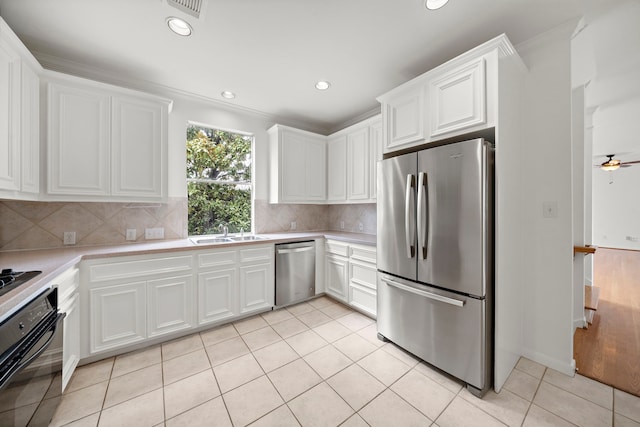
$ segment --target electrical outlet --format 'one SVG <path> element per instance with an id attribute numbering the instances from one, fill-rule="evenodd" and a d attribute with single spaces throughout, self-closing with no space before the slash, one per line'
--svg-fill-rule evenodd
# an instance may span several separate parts
<path id="1" fill-rule="evenodd" d="M 164 229 L 163 227 L 159 227 L 157 228 L 146 228 L 145 231 L 145 239 L 148 240 L 160 239 L 164 239 Z"/>
<path id="2" fill-rule="evenodd" d="M 340 225 L 340 229 L 343 230 L 344 230 L 345 225 L 343 220 L 342 222 L 341 220 Z"/>
<path id="3" fill-rule="evenodd" d="M 634 242 L 638 242 L 638 240 L 639 240 L 637 236 L 626 236 L 625 240 L 626 239 L 628 241 Z"/>
<path id="4" fill-rule="evenodd" d="M 361 232 L 363 232 L 363 223 L 360 222 L 358 225 L 358 230 Z"/>
<path id="5" fill-rule="evenodd" d="M 296 221 L 292 221 L 290 225 L 290 229 L 292 230 L 296 230 L 297 226 L 297 222 Z"/>
<path id="6" fill-rule="evenodd" d="M 64 232 L 63 235 L 63 244 L 66 245 L 75 245 L 76 243 L 76 232 Z"/>
<path id="7" fill-rule="evenodd" d="M 137 237 L 137 234 L 136 229 L 126 229 L 126 240 L 129 241 L 135 241 Z"/>

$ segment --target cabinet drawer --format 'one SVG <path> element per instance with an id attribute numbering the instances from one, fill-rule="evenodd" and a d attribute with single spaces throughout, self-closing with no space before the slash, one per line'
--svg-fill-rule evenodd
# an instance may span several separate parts
<path id="1" fill-rule="evenodd" d="M 373 266 L 365 264 L 351 261 L 351 283 L 356 283 L 365 287 L 375 290 L 377 281 L 376 270 Z"/>
<path id="2" fill-rule="evenodd" d="M 274 253 L 274 246 L 269 246 L 267 247 L 263 247 L 244 249 L 240 249 L 240 263 L 271 261 L 273 257 Z"/>
<path id="3" fill-rule="evenodd" d="M 377 299 L 375 290 L 353 284 L 351 284 L 349 288 L 349 301 L 351 305 L 363 311 L 372 315 L 372 316 L 376 316 L 376 309 Z"/>
<path id="4" fill-rule="evenodd" d="M 358 246 L 352 245 L 350 246 L 351 256 L 351 260 L 357 260 L 366 262 L 374 264 L 375 268 L 376 260 L 376 248 L 374 247 Z"/>
<path id="5" fill-rule="evenodd" d="M 340 243 L 333 241 L 327 241 L 325 244 L 325 249 L 327 253 L 339 255 L 345 257 L 349 257 L 349 246 L 346 244 Z"/>
<path id="6" fill-rule="evenodd" d="M 182 256 L 178 257 L 168 257 L 152 259 L 141 259 L 111 262 L 103 264 L 90 265 L 89 270 L 89 281 L 92 283 L 126 278 L 126 279 L 157 274 L 163 274 L 171 272 L 190 271 L 192 268 L 192 256 Z"/>
<path id="7" fill-rule="evenodd" d="M 224 266 L 235 266 L 237 255 L 237 250 L 230 250 L 228 251 L 220 251 L 205 253 L 201 253 L 197 255 L 198 268 L 208 268 Z"/>
<path id="8" fill-rule="evenodd" d="M 67 300 L 79 287 L 79 268 L 73 267 L 54 279 L 53 284 L 58 286 L 58 299 L 61 304 Z"/>

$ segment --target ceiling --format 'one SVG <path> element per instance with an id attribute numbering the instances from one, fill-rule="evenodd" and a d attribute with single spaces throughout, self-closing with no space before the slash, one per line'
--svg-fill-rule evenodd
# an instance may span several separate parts
<path id="1" fill-rule="evenodd" d="M 420 0 L 206 0 L 199 20 L 168 5 L 166 0 L 0 0 L 0 14 L 46 68 L 112 81 L 128 82 L 131 87 L 156 86 L 198 95 L 219 103 L 267 114 L 316 132 L 330 133 L 357 119 L 373 114 L 379 107 L 375 97 L 459 54 L 502 33 L 506 34 L 515 45 L 582 15 L 582 0 L 452 0 L 439 11 L 428 11 Z M 170 15 L 186 18 L 194 30 L 192 37 L 181 37 L 168 30 L 165 20 Z M 313 85 L 321 78 L 332 82 L 329 90 L 320 93 Z M 226 101 L 220 95 L 224 89 L 237 93 L 235 100 Z"/>

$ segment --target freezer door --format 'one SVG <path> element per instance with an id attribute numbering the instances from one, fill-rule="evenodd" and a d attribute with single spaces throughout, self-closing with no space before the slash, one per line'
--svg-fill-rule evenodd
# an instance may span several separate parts
<path id="1" fill-rule="evenodd" d="M 377 269 L 414 280 L 416 276 L 416 234 L 415 217 L 416 187 L 417 183 L 416 176 L 417 154 L 413 153 L 384 160 L 378 163 L 377 186 Z"/>
<path id="2" fill-rule="evenodd" d="M 418 225 L 418 281 L 462 293 L 483 297 L 487 295 L 487 288 L 491 275 L 491 224 L 492 220 L 490 154 L 489 146 L 484 140 L 478 139 L 433 148 L 418 152 Z"/>
<path id="3" fill-rule="evenodd" d="M 440 290 L 380 273 L 378 287 L 378 301 L 377 326 L 379 334 L 429 363 L 468 383 L 483 393 L 491 384 L 492 368 L 491 345 L 491 330 L 488 302 Z"/>

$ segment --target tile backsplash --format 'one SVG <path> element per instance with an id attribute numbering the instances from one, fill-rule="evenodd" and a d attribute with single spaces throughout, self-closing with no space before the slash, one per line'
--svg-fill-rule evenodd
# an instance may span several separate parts
<path id="1" fill-rule="evenodd" d="M 352 232 L 361 232 L 367 234 L 376 234 L 376 204 L 315 205 L 299 204 L 271 204 L 264 200 L 255 200 L 255 233 L 269 233 L 295 231 L 291 228 L 291 222 L 296 222 L 296 231 L 307 231 L 328 230 Z M 362 231 L 358 228 L 362 223 Z"/>
<path id="2" fill-rule="evenodd" d="M 165 240 L 187 238 L 187 198 L 170 198 L 166 204 L 140 203 L 63 202 L 36 202 L 0 200 L 0 250 L 34 249 L 63 247 L 63 232 L 76 231 L 76 246 L 129 243 L 125 240 L 126 229 L 136 228 L 136 241 L 144 241 L 145 228 L 163 227 Z"/>
<path id="3" fill-rule="evenodd" d="M 187 198 L 170 198 L 166 204 L 78 202 L 39 202 L 0 200 L 0 250 L 37 249 L 63 247 L 63 233 L 69 231 L 76 232 L 76 246 L 102 245 L 131 243 L 125 239 L 126 229 L 136 228 L 136 242 L 144 241 L 145 228 L 164 227 L 165 240 L 187 238 Z M 255 233 L 274 233 L 292 231 L 291 223 L 296 222 L 296 231 L 311 231 L 330 230 L 376 234 L 376 204 L 332 205 L 283 204 L 271 204 L 266 200 L 255 200 Z"/>

